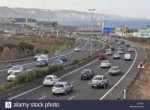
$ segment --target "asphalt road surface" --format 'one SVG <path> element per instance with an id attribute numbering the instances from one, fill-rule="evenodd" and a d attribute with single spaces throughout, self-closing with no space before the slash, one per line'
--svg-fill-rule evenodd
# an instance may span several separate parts
<path id="1" fill-rule="evenodd" d="M 92 69 L 96 74 L 100 74 L 103 75 L 108 73 L 109 68 L 100 68 L 100 61 L 97 59 L 89 63 L 70 72 L 65 74 L 55 74 L 62 78 L 62 80 L 70 82 L 74 85 L 74 89 L 73 92 L 69 93 L 66 95 L 52 95 L 52 90 L 51 92 L 52 87 L 43 87 L 42 84 L 43 79 L 40 79 L 36 81 L 29 85 L 22 86 L 19 90 L 14 91 L 10 91 L 5 94 L 4 93 L 0 95 L 0 98 L 3 99 L 13 100 L 17 99 L 22 100 L 68 100 L 102 100 L 113 99 L 117 99 L 120 95 L 125 86 L 129 84 L 137 72 L 138 71 L 137 67 L 139 63 L 139 62 L 144 61 L 146 57 L 146 53 L 144 49 L 141 47 L 135 44 L 130 44 L 135 47 L 135 52 L 131 52 L 131 56 L 132 60 L 130 61 L 124 61 L 123 56 L 125 54 L 121 55 L 121 59 L 115 60 L 113 59 L 113 55 L 111 55 L 107 56 L 107 58 L 112 64 L 112 66 L 119 66 L 121 69 L 122 74 L 121 74 L 117 76 L 112 76 L 108 75 L 109 81 L 109 86 L 107 86 L 104 90 L 103 88 L 99 89 L 92 89 L 91 84 L 91 80 L 85 81 L 81 81 L 80 76 L 81 71 L 86 68 Z M 116 53 L 117 49 L 121 46 L 124 50 L 124 53 L 128 53 L 126 45 L 122 44 L 118 45 L 116 43 L 112 43 L 111 46 L 115 48 L 115 51 L 112 53 Z M 80 55 L 81 55 L 85 52 L 82 53 L 81 51 Z"/>

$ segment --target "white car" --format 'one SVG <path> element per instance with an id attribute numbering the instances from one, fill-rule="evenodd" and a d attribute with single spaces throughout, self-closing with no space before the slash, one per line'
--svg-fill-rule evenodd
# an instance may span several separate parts
<path id="1" fill-rule="evenodd" d="M 111 55 L 112 54 L 112 50 L 111 49 L 107 49 L 105 54 L 107 55 Z"/>
<path id="2" fill-rule="evenodd" d="M 124 60 L 131 60 L 131 54 L 125 54 L 124 56 Z"/>
<path id="3" fill-rule="evenodd" d="M 120 42 L 118 40 L 117 45 L 120 45 Z"/>
<path id="4" fill-rule="evenodd" d="M 19 73 L 13 73 L 8 76 L 7 77 L 7 81 L 12 82 L 14 81 L 19 74 L 21 74 L 21 72 L 17 72 Z"/>
<path id="5" fill-rule="evenodd" d="M 74 52 L 80 52 L 80 48 L 76 47 L 74 50 Z"/>
<path id="6" fill-rule="evenodd" d="M 121 49 L 120 49 L 116 52 L 119 54 L 123 54 L 123 50 Z"/>
<path id="7" fill-rule="evenodd" d="M 100 67 L 102 68 L 106 68 L 111 67 L 111 63 L 107 60 L 102 60 L 101 63 Z"/>
<path id="8" fill-rule="evenodd" d="M 65 94 L 65 95 L 69 92 L 73 91 L 73 85 L 71 83 L 65 82 L 58 82 L 53 86 L 52 91 L 53 95 L 58 94 Z"/>
<path id="9" fill-rule="evenodd" d="M 20 65 L 16 66 L 12 66 L 11 69 L 10 67 L 7 73 L 9 75 L 13 73 L 17 73 L 25 71 L 24 70 L 23 66 L 18 66 Z"/>
<path id="10" fill-rule="evenodd" d="M 128 50 L 128 52 L 134 52 L 136 50 L 132 47 L 129 47 Z"/>
<path id="11" fill-rule="evenodd" d="M 59 79 L 56 75 L 47 75 L 44 80 L 43 83 L 44 86 L 52 86 L 59 81 L 60 81 L 60 77 Z"/>
<path id="12" fill-rule="evenodd" d="M 42 55 L 38 57 L 37 62 L 45 60 L 48 64 L 48 56 L 46 55 Z"/>
<path id="13" fill-rule="evenodd" d="M 109 84 L 109 80 L 106 76 L 102 75 L 96 75 L 92 80 L 92 88 L 104 87 L 104 88 Z"/>
<path id="14" fill-rule="evenodd" d="M 120 58 L 120 54 L 119 53 L 115 53 L 113 57 L 115 59 L 119 59 Z"/>

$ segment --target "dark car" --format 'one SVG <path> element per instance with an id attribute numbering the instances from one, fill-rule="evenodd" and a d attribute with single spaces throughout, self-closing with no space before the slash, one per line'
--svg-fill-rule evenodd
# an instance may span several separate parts
<path id="1" fill-rule="evenodd" d="M 99 56 L 99 60 L 105 60 L 106 58 L 106 57 L 105 53 L 99 53 L 98 58 Z"/>
<path id="2" fill-rule="evenodd" d="M 81 80 L 88 80 L 92 79 L 95 75 L 95 73 L 90 69 L 84 69 L 81 73 Z"/>
<path id="3" fill-rule="evenodd" d="M 43 67 L 48 66 L 48 62 L 45 60 L 38 60 L 40 61 L 36 61 L 36 66 L 39 67 Z"/>
<path id="4" fill-rule="evenodd" d="M 68 61 L 67 60 L 67 58 L 64 54 L 62 57 L 61 55 L 58 59 L 63 61 L 64 62 Z"/>
<path id="5" fill-rule="evenodd" d="M 121 44 L 125 44 L 125 42 L 123 41 L 121 41 Z"/>
<path id="6" fill-rule="evenodd" d="M 130 47 L 130 44 L 125 45 L 128 47 Z"/>
<path id="7" fill-rule="evenodd" d="M 110 47 L 110 48 L 113 52 L 115 49 L 114 47 Z"/>

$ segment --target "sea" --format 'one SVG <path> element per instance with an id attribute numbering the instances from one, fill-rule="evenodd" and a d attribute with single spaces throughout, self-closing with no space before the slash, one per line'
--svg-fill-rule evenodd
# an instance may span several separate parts
<path id="1" fill-rule="evenodd" d="M 106 21 L 106 26 L 108 26 L 115 27 L 124 25 L 125 26 L 129 27 L 133 29 L 136 29 L 147 28 L 148 24 L 150 27 L 150 20 L 109 20 L 111 21 Z M 59 20 L 58 23 L 62 25 L 78 26 L 82 25 L 91 24 L 91 21 L 89 20 Z"/>

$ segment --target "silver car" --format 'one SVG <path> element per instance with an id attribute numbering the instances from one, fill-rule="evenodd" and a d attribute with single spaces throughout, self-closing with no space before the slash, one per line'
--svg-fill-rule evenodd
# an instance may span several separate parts
<path id="1" fill-rule="evenodd" d="M 115 59 L 120 59 L 120 54 L 119 53 L 115 53 L 113 57 Z"/>
<path id="2" fill-rule="evenodd" d="M 128 52 L 134 52 L 136 50 L 132 47 L 129 47 L 128 50 Z"/>
<path id="3" fill-rule="evenodd" d="M 101 63 L 100 67 L 103 68 L 107 68 L 111 67 L 111 62 L 110 64 L 109 60 L 102 60 Z"/>
<path id="4" fill-rule="evenodd" d="M 17 65 L 19 66 L 13 66 L 10 68 L 9 69 L 7 73 L 9 75 L 15 73 L 23 72 L 24 70 L 23 66 Z"/>
<path id="5" fill-rule="evenodd" d="M 65 94 L 65 95 L 69 92 L 73 91 L 73 85 L 71 83 L 65 82 L 59 82 L 55 83 L 55 84 L 52 89 L 52 91 L 53 95 L 58 94 Z"/>
<path id="6" fill-rule="evenodd" d="M 117 66 L 112 66 L 109 70 L 109 74 L 112 75 L 116 75 L 121 74 L 121 69 Z"/>
<path id="7" fill-rule="evenodd" d="M 105 89 L 106 85 L 107 87 L 109 83 L 109 79 L 104 75 L 96 75 L 92 80 L 92 88 L 104 87 Z"/>
<path id="8" fill-rule="evenodd" d="M 60 77 L 59 79 L 56 75 L 48 75 L 44 78 L 43 85 L 44 86 L 52 86 L 59 81 L 60 81 Z"/>

